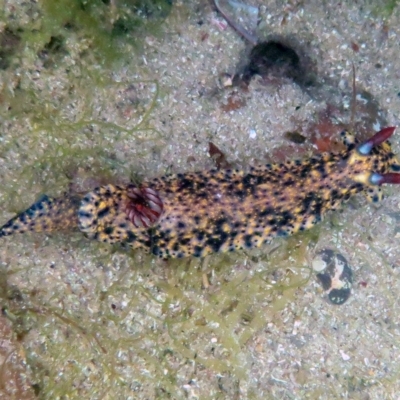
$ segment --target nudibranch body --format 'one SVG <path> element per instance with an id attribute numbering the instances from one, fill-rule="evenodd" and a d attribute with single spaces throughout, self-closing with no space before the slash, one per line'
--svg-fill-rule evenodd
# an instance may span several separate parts
<path id="1" fill-rule="evenodd" d="M 82 198 L 78 207 L 75 201 L 70 201 L 68 212 L 69 224 L 78 223 L 79 229 L 90 238 L 111 244 L 118 243 L 135 248 L 143 248 L 161 258 L 196 256 L 201 257 L 211 253 L 258 247 L 278 236 L 287 236 L 310 228 L 320 221 L 327 211 L 336 209 L 353 195 L 362 192 L 372 201 L 378 201 L 382 198 L 381 185 L 385 183 L 400 184 L 400 175 L 392 171 L 400 171 L 400 166 L 387 140 L 394 133 L 394 128 L 385 128 L 360 145 L 350 133 L 342 132 L 342 139 L 346 149 L 338 154 L 329 153 L 297 161 L 253 167 L 247 172 L 231 169 L 168 175 L 143 182 L 139 186 L 131 184 L 126 186 L 107 185 L 99 187 Z M 0 236 L 28 230 L 44 231 L 42 220 L 51 218 L 45 210 L 35 214 L 30 208 L 10 221 L 0 229 Z M 54 227 L 47 221 L 48 230 Z M 57 212 L 57 219 L 63 213 Z"/>

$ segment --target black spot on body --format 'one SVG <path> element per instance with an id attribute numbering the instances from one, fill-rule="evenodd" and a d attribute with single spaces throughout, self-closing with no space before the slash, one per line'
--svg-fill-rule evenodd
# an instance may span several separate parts
<path id="1" fill-rule="evenodd" d="M 35 207 L 34 209 L 33 207 L 29 209 L 25 212 L 28 217 L 34 217 L 36 213 Z"/>
<path id="2" fill-rule="evenodd" d="M 310 193 L 306 195 L 306 197 L 301 201 L 304 212 L 306 212 L 307 211 L 314 200 L 314 196 L 315 197 L 313 193 Z"/>
<path id="3" fill-rule="evenodd" d="M 179 221 L 177 224 L 177 228 L 180 230 L 182 230 L 186 228 L 186 226 L 183 222 Z"/>
<path id="4" fill-rule="evenodd" d="M 201 257 L 203 250 L 203 248 L 199 246 L 195 246 L 193 250 L 193 256 L 196 257 Z"/>
<path id="5" fill-rule="evenodd" d="M 204 191 L 202 191 L 197 193 L 196 192 L 196 196 L 199 198 L 203 198 L 204 199 L 208 198 L 208 193 Z"/>
<path id="6" fill-rule="evenodd" d="M 181 190 L 193 190 L 194 186 L 194 181 L 192 179 L 184 178 L 180 181 L 180 185 L 179 185 Z"/>
<path id="7" fill-rule="evenodd" d="M 400 165 L 396 164 L 392 164 L 391 167 L 391 169 L 395 172 L 400 172 Z"/>
<path id="8" fill-rule="evenodd" d="M 206 186 L 204 181 L 197 181 L 196 184 L 196 190 L 203 190 Z"/>
<path id="9" fill-rule="evenodd" d="M 221 245 L 225 243 L 227 240 L 229 236 L 229 234 L 225 232 L 221 231 L 222 232 L 218 232 L 218 233 L 220 237 L 220 239 Z"/>
<path id="10" fill-rule="evenodd" d="M 114 229 L 112 226 L 108 226 L 104 229 L 104 233 L 107 235 L 111 235 L 113 233 Z"/>
<path id="11" fill-rule="evenodd" d="M 78 214 L 79 219 L 82 218 L 86 218 L 90 219 L 92 218 L 92 214 L 88 212 L 84 211 L 79 211 Z"/>
<path id="12" fill-rule="evenodd" d="M 283 227 L 291 224 L 289 223 L 294 219 L 293 215 L 289 212 L 288 211 L 284 211 L 281 215 L 281 216 L 278 221 L 278 225 L 281 227 Z"/>
<path id="13" fill-rule="evenodd" d="M 267 216 L 275 213 L 275 210 L 273 208 L 269 207 L 268 207 L 263 210 L 259 212 L 259 216 L 261 217 L 265 217 Z"/>
<path id="14" fill-rule="evenodd" d="M 228 193 L 232 193 L 234 190 L 235 189 L 235 185 L 233 183 L 229 183 L 227 187 L 227 189 Z"/>
<path id="15" fill-rule="evenodd" d="M 196 239 L 201 242 L 204 239 L 205 235 L 203 231 L 199 231 L 196 235 Z"/>
<path id="16" fill-rule="evenodd" d="M 215 221 L 215 226 L 217 230 L 221 230 L 224 224 L 227 223 L 227 219 L 224 217 L 222 218 L 221 218 Z"/>
<path id="17" fill-rule="evenodd" d="M 103 209 L 99 210 L 98 214 L 98 218 L 102 218 L 106 216 L 109 213 L 110 209 L 108 206 L 104 207 Z"/>
<path id="18" fill-rule="evenodd" d="M 256 186 L 264 182 L 265 181 L 265 177 L 257 175 L 249 174 L 242 179 L 243 187 L 253 193 L 254 190 Z"/>
<path id="19" fill-rule="evenodd" d="M 127 235 L 127 239 L 125 240 L 129 243 L 131 243 L 135 241 L 136 239 L 136 235 L 131 231 L 127 231 L 126 233 Z"/>
<path id="20" fill-rule="evenodd" d="M 212 248 L 213 252 L 218 252 L 223 243 L 220 238 L 216 237 L 209 237 L 206 242 L 206 245 L 210 246 Z"/>
<path id="21" fill-rule="evenodd" d="M 40 211 L 44 210 L 44 206 L 43 202 L 45 201 L 39 201 L 41 202 L 36 203 L 34 207 L 36 210 Z"/>
<path id="22" fill-rule="evenodd" d="M 295 182 L 292 178 L 288 178 L 287 180 L 283 182 L 283 186 L 287 187 L 292 186 L 296 183 Z"/>
<path id="23" fill-rule="evenodd" d="M 244 239 L 244 244 L 246 248 L 252 248 L 253 246 L 253 235 L 248 234 L 244 236 L 243 241 Z"/>
<path id="24" fill-rule="evenodd" d="M 288 232 L 287 230 L 279 229 L 277 232 L 277 236 L 282 237 L 286 237 L 288 236 Z"/>
<path id="25" fill-rule="evenodd" d="M 317 202 L 319 203 L 316 203 L 313 209 L 313 215 L 318 216 L 320 216 L 322 213 L 323 206 L 321 202 Z"/>
<path id="26" fill-rule="evenodd" d="M 245 197 L 246 193 L 246 191 L 244 190 L 236 190 L 234 193 L 234 195 L 242 199 L 243 198 Z"/>
<path id="27" fill-rule="evenodd" d="M 321 161 L 316 161 L 312 166 L 312 170 L 317 172 L 320 174 L 320 178 L 323 179 L 327 177 L 326 170 L 326 163 L 320 162 Z"/>
<path id="28" fill-rule="evenodd" d="M 299 176 L 304 179 L 305 178 L 310 174 L 311 169 L 311 165 L 305 165 L 300 171 Z"/>
<path id="29" fill-rule="evenodd" d="M 175 242 L 172 248 L 173 251 L 177 252 L 179 250 L 180 246 L 178 242 Z"/>

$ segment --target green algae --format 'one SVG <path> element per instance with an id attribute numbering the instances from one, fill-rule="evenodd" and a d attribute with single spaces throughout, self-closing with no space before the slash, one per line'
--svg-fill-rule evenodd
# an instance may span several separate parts
<path id="1" fill-rule="evenodd" d="M 56 2 L 49 0 L 43 0 L 41 4 L 44 15 L 42 29 L 34 38 L 35 42 L 44 42 L 43 47 L 55 37 L 60 37 L 60 32 L 63 37 L 69 37 L 73 31 L 83 39 L 90 42 L 89 47 L 91 52 L 103 62 L 108 63 L 124 56 L 124 43 L 129 40 L 133 46 L 140 49 L 140 38 L 149 33 L 155 35 L 160 34 L 160 23 L 170 12 L 173 3 L 165 0 L 149 1 L 140 0 L 111 2 L 99 0 L 61 0 Z"/>
<path id="2" fill-rule="evenodd" d="M 256 267 L 244 254 L 211 256 L 206 262 L 199 260 L 170 261 L 167 266 L 152 257 L 135 252 L 129 257 L 122 253 L 100 253 L 96 250 L 97 244 L 93 243 L 85 251 L 93 262 L 103 266 L 100 270 L 87 272 L 80 266 L 82 277 L 88 272 L 98 283 L 90 296 L 92 307 L 96 304 L 97 311 L 88 315 L 86 309 L 80 305 L 85 296 L 83 287 L 72 288 L 66 275 L 66 282 L 59 281 L 49 294 L 38 288 L 33 295 L 29 282 L 35 287 L 32 267 L 11 267 L 6 273 L 11 280 L 24 277 L 25 287 L 20 287 L 19 301 L 2 299 L 11 312 L 18 314 L 21 321 L 31 321 L 23 323 L 27 336 L 32 330 L 40 341 L 28 341 L 26 349 L 35 380 L 40 388 L 41 398 L 78 397 L 102 398 L 108 394 L 126 393 L 130 385 L 126 373 L 127 366 L 141 392 L 147 390 L 154 399 L 162 393 L 178 394 L 180 382 L 176 367 L 191 363 L 201 370 L 205 368 L 219 375 L 229 374 L 236 381 L 246 380 L 249 366 L 244 362 L 247 342 L 295 298 L 296 289 L 308 281 L 310 274 L 309 268 L 296 267 L 296 261 L 288 262 L 286 245 L 270 255 L 270 261 Z M 208 288 L 204 287 L 204 274 L 209 275 Z M 106 283 L 104 276 L 112 273 L 111 283 Z M 297 241 L 292 239 L 289 248 Z"/>
<path id="3" fill-rule="evenodd" d="M 393 15 L 398 7 L 399 3 L 399 0 L 383 0 L 385 1 L 376 2 L 372 2 L 371 4 L 372 6 L 373 4 L 375 13 L 381 17 L 388 19 L 389 18 Z"/>
<path id="4" fill-rule="evenodd" d="M 56 106 L 50 102 L 46 104 L 43 98 L 39 99 L 36 94 L 31 93 L 33 97 L 32 104 L 40 104 L 39 109 L 35 108 L 27 112 L 13 109 L 14 115 L 22 114 L 28 116 L 32 129 L 24 139 L 24 144 L 34 155 L 34 160 L 21 161 L 18 171 L 14 171 L 14 178 L 2 200 L 11 207 L 11 211 L 19 211 L 28 205 L 15 202 L 16 195 L 22 186 L 30 193 L 38 193 L 59 194 L 67 189 L 73 175 L 81 168 L 91 172 L 92 176 L 105 181 L 114 181 L 118 177 L 133 177 L 133 172 L 127 164 L 117 159 L 113 150 L 113 144 L 134 138 L 138 141 L 149 141 L 161 134 L 149 125 L 149 119 L 154 109 L 159 93 L 157 81 L 135 81 L 102 85 L 98 80 L 86 79 L 84 89 L 80 88 L 66 103 Z M 64 111 L 73 102 L 80 98 L 94 99 L 98 102 L 113 104 L 113 93 L 109 86 L 114 86 L 115 96 L 125 88 L 132 88 L 135 84 L 141 87 L 140 96 L 134 106 L 134 112 L 129 112 L 129 121 L 123 117 L 108 121 L 104 118 L 105 113 L 110 112 L 109 107 L 101 109 L 91 100 L 82 105 L 72 119 L 63 115 Z M 21 138 L 15 135 L 1 151 L 0 157 L 7 159 L 16 147 L 20 147 Z M 121 107 L 122 102 L 114 97 L 114 103 Z M 84 97 L 81 90 L 85 90 Z"/>

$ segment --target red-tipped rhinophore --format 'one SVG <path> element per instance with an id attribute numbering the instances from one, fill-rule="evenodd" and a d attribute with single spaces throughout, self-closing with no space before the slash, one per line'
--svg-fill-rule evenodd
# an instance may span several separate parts
<path id="1" fill-rule="evenodd" d="M 139 188 L 134 186 L 128 188 L 127 192 L 129 199 L 126 203 L 124 210 L 128 217 L 128 218 L 136 227 L 141 228 L 141 227 L 148 228 L 156 223 L 160 216 L 163 210 L 163 203 L 158 193 L 154 189 L 143 187 Z"/>
<path id="2" fill-rule="evenodd" d="M 397 127 L 388 127 L 382 129 L 370 138 L 367 142 L 372 144 L 373 148 L 374 147 L 384 142 L 390 138 L 393 134 L 396 128 Z"/>
<path id="3" fill-rule="evenodd" d="M 390 184 L 400 184 L 400 174 L 398 173 L 389 173 L 381 174 L 373 173 L 370 178 L 370 182 L 375 185 Z"/>
<path id="4" fill-rule="evenodd" d="M 365 155 L 369 154 L 372 148 L 378 145 L 379 145 L 389 139 L 393 134 L 396 128 L 397 127 L 388 127 L 382 129 L 378 132 L 373 135 L 370 139 L 359 146 L 358 145 L 358 150 L 361 154 Z"/>

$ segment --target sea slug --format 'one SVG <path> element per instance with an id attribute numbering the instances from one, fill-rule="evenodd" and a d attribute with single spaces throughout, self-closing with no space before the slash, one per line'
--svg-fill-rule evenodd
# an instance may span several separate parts
<path id="1" fill-rule="evenodd" d="M 370 201 L 379 201 L 382 197 L 381 184 L 400 184 L 400 165 L 386 140 L 393 135 L 395 128 L 389 127 L 383 129 L 361 145 L 349 132 L 342 132 L 341 137 L 346 149 L 338 153 L 325 153 L 319 156 L 278 164 L 268 164 L 251 168 L 247 171 L 231 169 L 175 174 L 144 181 L 139 185 L 116 186 L 111 184 L 99 187 L 82 197 L 67 195 L 58 200 L 45 196 L 28 209 L 15 217 L 0 228 L 0 237 L 25 231 L 46 232 L 63 229 L 78 228 L 90 238 L 110 244 L 117 243 L 134 248 L 142 248 L 161 258 L 196 256 L 201 257 L 211 253 L 258 247 L 278 236 L 287 236 L 312 227 L 330 210 L 336 209 L 353 195 L 362 191 Z"/>

